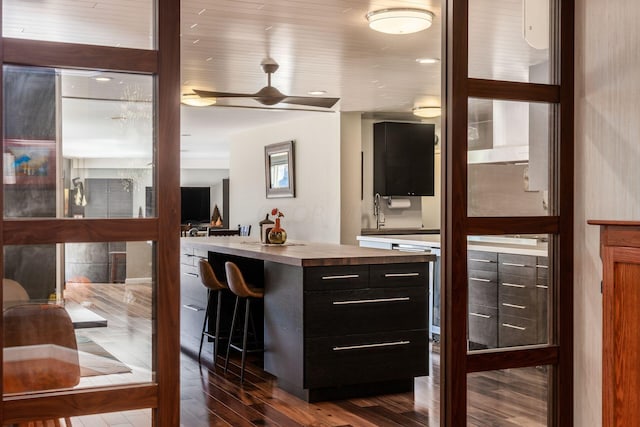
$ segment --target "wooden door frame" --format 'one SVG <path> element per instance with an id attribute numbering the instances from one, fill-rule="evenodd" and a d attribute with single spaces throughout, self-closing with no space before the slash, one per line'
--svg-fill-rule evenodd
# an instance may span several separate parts
<path id="1" fill-rule="evenodd" d="M 148 408 L 153 410 L 154 426 L 178 426 L 180 414 L 179 382 L 180 362 L 179 329 L 179 208 L 180 83 L 180 3 L 173 0 L 154 0 L 153 5 L 157 48 L 149 50 L 5 38 L 0 41 L 0 55 L 3 65 L 10 64 L 59 68 L 74 68 L 137 73 L 155 76 L 155 98 L 154 139 L 156 143 L 154 177 L 157 193 L 157 214 L 156 218 L 108 219 L 0 219 L 0 234 L 3 248 L 5 245 L 148 240 L 156 241 L 155 262 L 155 282 L 153 316 L 153 369 L 156 379 L 151 383 L 131 384 L 19 396 L 4 397 L 0 406 L 0 415 L 4 424 L 38 418 L 58 418 Z M 4 213 L 3 197 L 0 197 L 0 210 Z M 0 256 L 0 269 L 4 268 L 4 260 Z"/>
<path id="2" fill-rule="evenodd" d="M 553 426 L 569 426 L 573 424 L 573 243 L 574 109 L 573 105 L 574 89 L 574 0 L 555 0 L 559 17 L 554 12 L 551 17 L 561 28 L 557 49 L 554 53 L 559 71 L 555 77 L 560 84 L 533 84 L 468 78 L 468 38 L 469 0 L 445 0 L 443 6 L 443 22 L 445 26 L 443 41 L 444 62 L 442 92 L 446 101 L 444 136 L 442 155 L 444 170 L 442 213 L 442 255 L 443 259 L 441 305 L 444 309 L 442 332 L 441 426 L 467 426 L 467 374 L 477 372 L 552 364 L 554 368 L 549 387 L 548 423 Z M 467 143 L 468 101 L 470 97 L 549 103 L 558 107 L 558 118 L 561 125 L 556 136 L 558 143 L 555 149 L 557 180 L 550 192 L 554 194 L 558 215 L 546 217 L 504 217 L 483 218 L 467 216 Z M 467 278 L 467 235 L 528 234 L 552 234 L 556 238 L 553 250 L 554 281 L 552 343 L 548 345 L 467 354 L 468 283 Z"/>

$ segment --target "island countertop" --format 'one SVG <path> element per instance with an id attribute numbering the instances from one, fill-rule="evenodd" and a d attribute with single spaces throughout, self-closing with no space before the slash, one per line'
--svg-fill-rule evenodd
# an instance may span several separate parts
<path id="1" fill-rule="evenodd" d="M 233 255 L 296 266 L 308 267 L 315 266 L 332 266 L 378 264 L 412 263 L 417 262 L 432 262 L 436 260 L 435 255 L 420 253 L 411 253 L 396 251 L 389 251 L 382 249 L 365 248 L 357 246 L 301 241 L 288 241 L 283 245 L 266 245 L 246 237 L 234 236 L 214 236 L 210 237 L 181 237 L 181 242 L 194 248 L 226 254 Z"/>

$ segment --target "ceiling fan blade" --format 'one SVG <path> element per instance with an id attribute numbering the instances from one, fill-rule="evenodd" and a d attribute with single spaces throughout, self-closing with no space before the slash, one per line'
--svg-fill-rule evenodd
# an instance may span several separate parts
<path id="1" fill-rule="evenodd" d="M 250 98 L 255 97 L 255 94 L 247 94 L 237 93 L 225 92 L 209 91 L 193 89 L 193 91 L 199 96 L 203 98 Z"/>
<path id="2" fill-rule="evenodd" d="M 340 98 L 314 97 L 287 96 L 281 101 L 282 103 L 311 106 L 326 108 L 331 108 L 338 102 Z"/>

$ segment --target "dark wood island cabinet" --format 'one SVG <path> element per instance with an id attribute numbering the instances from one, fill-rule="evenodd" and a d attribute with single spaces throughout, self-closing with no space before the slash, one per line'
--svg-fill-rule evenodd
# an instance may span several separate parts
<path id="1" fill-rule="evenodd" d="M 226 259 L 247 259 L 244 269 L 262 270 L 262 280 L 265 288 L 264 311 L 264 369 L 277 377 L 279 387 L 307 401 L 316 401 L 412 390 L 414 377 L 428 375 L 428 296 L 429 262 L 436 260 L 434 255 L 395 252 L 351 246 L 316 243 L 296 243 L 282 247 L 266 246 L 240 237 L 182 238 L 183 250 L 207 250 L 215 268 Z"/>

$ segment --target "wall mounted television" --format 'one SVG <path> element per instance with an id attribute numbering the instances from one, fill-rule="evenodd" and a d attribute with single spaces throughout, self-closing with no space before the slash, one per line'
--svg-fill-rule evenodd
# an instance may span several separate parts
<path id="1" fill-rule="evenodd" d="M 210 187 L 181 187 L 181 223 L 184 224 L 190 223 L 194 224 L 199 223 L 208 223 L 210 220 L 211 211 L 210 202 Z"/>

